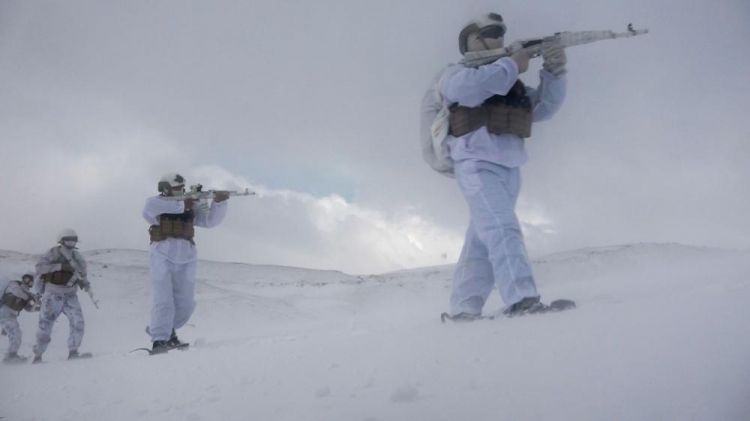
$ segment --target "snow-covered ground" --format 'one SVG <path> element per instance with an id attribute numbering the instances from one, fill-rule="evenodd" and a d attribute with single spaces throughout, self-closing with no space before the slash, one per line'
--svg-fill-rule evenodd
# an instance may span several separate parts
<path id="1" fill-rule="evenodd" d="M 150 356 L 130 349 L 150 345 L 143 329 L 148 320 L 149 296 L 147 254 L 137 250 L 102 250 L 85 252 L 101 309 L 96 311 L 85 294 L 80 294 L 87 323 L 82 351 L 94 352 L 93 360 L 66 361 L 67 321 L 61 316 L 43 365 L 0 366 L 0 416 L 12 420 L 363 420 L 749 420 L 750 412 L 750 253 L 668 244 L 643 244 L 573 251 L 536 260 L 535 268 L 544 301 L 564 297 L 576 299 L 579 308 L 570 312 L 442 326 L 438 316 L 447 306 L 452 266 L 426 268 L 372 276 L 351 276 L 340 272 L 202 261 L 199 265 L 198 307 L 189 325 L 178 334 L 194 344 L 189 351 Z M 0 251 L 0 274 L 18 275 L 33 268 L 34 256 Z M 21 315 L 24 340 L 21 353 L 30 356 L 37 314 Z M 497 310 L 501 304 L 495 294 L 486 309 Z"/>

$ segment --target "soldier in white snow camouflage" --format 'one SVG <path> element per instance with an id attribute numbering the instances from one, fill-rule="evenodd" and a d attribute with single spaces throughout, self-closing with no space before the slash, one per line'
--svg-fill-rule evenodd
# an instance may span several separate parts
<path id="1" fill-rule="evenodd" d="M 31 291 L 34 277 L 30 274 L 25 274 L 20 281 L 16 280 L 10 281 L 0 293 L 2 298 L 0 298 L 0 325 L 9 339 L 9 348 L 2 362 L 15 363 L 27 361 L 27 357 L 18 355 L 18 351 L 21 345 L 22 339 L 22 333 L 17 318 L 22 310 L 31 311 L 38 310 L 38 303 L 35 296 Z"/>
<path id="2" fill-rule="evenodd" d="M 448 67 L 440 79 L 439 89 L 450 112 L 447 143 L 454 166 L 455 177 L 468 205 L 471 217 L 464 244 L 455 272 L 450 303 L 452 318 L 470 320 L 481 317 L 483 307 L 492 289 L 497 288 L 507 308 L 506 315 L 513 315 L 545 308 L 540 302 L 515 208 L 520 189 L 520 167 L 528 160 L 523 139 L 530 137 L 532 123 L 548 119 L 560 108 L 566 93 L 566 55 L 561 45 L 551 45 L 542 51 L 543 62 L 538 88 L 527 87 L 518 77 L 527 70 L 531 55 L 526 49 L 498 59 L 493 52 L 502 50 L 506 26 L 501 15 L 490 13 L 464 27 L 459 36 L 459 49 L 466 60 L 472 57 L 471 64 L 460 64 Z"/>
<path id="3" fill-rule="evenodd" d="M 37 291 L 42 295 L 39 325 L 36 337 L 37 342 L 33 349 L 35 363 L 41 362 L 42 355 L 46 350 L 51 338 L 51 333 L 54 323 L 62 312 L 68 318 L 70 329 L 68 341 L 69 359 L 91 356 L 89 353 L 79 354 L 78 349 L 82 341 L 84 330 L 84 320 L 82 310 L 77 295 L 77 288 L 88 291 L 91 285 L 87 279 L 86 262 L 80 253 L 75 248 L 78 238 L 74 230 L 65 229 L 58 236 L 58 245 L 52 248 L 40 258 L 36 266 L 37 274 Z"/>
<path id="4" fill-rule="evenodd" d="M 210 206 L 207 202 L 190 199 L 180 200 L 168 200 L 167 197 L 184 195 L 186 181 L 179 174 L 171 173 L 163 176 L 158 184 L 159 195 L 148 198 L 142 212 L 143 217 L 150 225 L 150 274 L 152 289 L 152 301 L 151 320 L 148 331 L 152 339 L 152 353 L 162 353 L 174 348 L 185 346 L 177 337 L 176 330 L 188 322 L 195 307 L 194 295 L 197 254 L 194 238 L 194 226 L 210 228 L 220 224 L 226 214 L 229 192 L 215 191 Z"/>

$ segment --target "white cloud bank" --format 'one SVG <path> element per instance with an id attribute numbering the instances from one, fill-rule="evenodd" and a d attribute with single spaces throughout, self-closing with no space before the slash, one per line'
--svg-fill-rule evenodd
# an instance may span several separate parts
<path id="1" fill-rule="evenodd" d="M 198 183 L 210 188 L 237 189 L 248 187 L 256 192 L 257 196 L 232 198 L 227 218 L 222 225 L 211 230 L 198 230 L 197 239 L 200 257 L 208 259 L 343 270 L 352 273 L 368 273 L 455 262 L 462 236 L 438 226 L 409 209 L 388 213 L 352 203 L 337 195 L 318 197 L 297 191 L 269 189 L 216 165 L 201 165 L 177 144 L 154 133 L 127 136 L 80 151 L 67 150 L 62 146 L 47 145 L 36 152 L 33 159 L 24 159 L 24 154 L 16 147 L 8 147 L 2 161 L 3 175 L 19 181 L 0 185 L 0 195 L 19 199 L 6 202 L 0 244 L 0 248 L 30 252 L 40 252 L 53 245 L 56 234 L 63 226 L 78 230 L 82 249 L 105 248 L 146 248 L 148 243 L 147 226 L 140 214 L 145 198 L 155 193 L 157 182 L 162 173 L 177 171 L 185 176 L 189 184 Z"/>
<path id="2" fill-rule="evenodd" d="M 116 247 L 146 248 L 147 233 L 139 211 L 162 173 L 175 170 L 204 185 L 246 182 L 262 195 L 233 200 L 225 226 L 198 234 L 200 253 L 204 258 L 339 269 L 361 273 L 456 261 L 469 217 L 456 184 L 431 172 L 420 159 L 417 143 L 419 101 L 430 78 L 445 62 L 457 59 L 456 32 L 467 19 L 489 9 L 501 12 L 509 23 L 509 41 L 560 30 L 623 29 L 628 21 L 652 31 L 647 36 L 594 44 L 568 50 L 569 98 L 552 121 L 535 126 L 518 209 L 531 255 L 580 247 L 649 241 L 668 241 L 724 247 L 750 247 L 750 196 L 744 193 L 750 180 L 750 126 L 745 105 L 750 94 L 750 55 L 740 54 L 750 36 L 748 1 L 693 2 L 687 9 L 680 0 L 557 1 L 460 2 L 417 0 L 390 2 L 273 2 L 96 1 L 40 2 L 8 0 L 0 4 L 0 248 L 39 253 L 52 243 L 59 228 L 70 226 L 80 230 L 83 248 Z M 523 80 L 535 86 L 538 59 Z"/>
<path id="3" fill-rule="evenodd" d="M 255 197 L 231 199 L 230 212 L 225 224 L 208 234 L 198 234 L 206 239 L 202 250 L 203 256 L 215 259 L 291 265 L 342 270 L 352 273 L 365 273 L 455 262 L 462 237 L 440 227 L 407 209 L 394 213 L 388 213 L 354 204 L 337 195 L 317 197 L 304 193 L 287 190 L 274 190 L 255 185 L 247 179 L 235 176 L 218 166 L 202 166 L 194 169 L 188 177 L 203 181 L 207 185 L 233 189 L 249 186 L 259 194 Z"/>

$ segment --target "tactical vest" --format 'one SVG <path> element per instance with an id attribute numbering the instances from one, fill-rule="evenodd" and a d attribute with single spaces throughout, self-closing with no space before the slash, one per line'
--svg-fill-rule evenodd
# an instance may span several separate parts
<path id="1" fill-rule="evenodd" d="M 24 309 L 29 301 L 28 299 L 24 299 L 17 296 L 9 292 L 5 292 L 0 300 L 0 302 L 15 311 L 20 311 Z"/>
<path id="2" fill-rule="evenodd" d="M 481 106 L 472 108 L 454 104 L 449 107 L 450 113 L 449 121 L 450 125 L 449 133 L 453 136 L 458 137 L 463 136 L 476 130 L 485 125 L 491 134 L 514 134 L 522 138 L 530 137 L 533 117 L 531 102 L 523 83 L 519 80 L 513 86 L 507 95 L 495 95 L 487 99 Z"/>
<path id="3" fill-rule="evenodd" d="M 45 283 L 46 282 L 56 285 L 67 285 L 70 280 L 73 276 L 74 272 L 65 271 L 59 270 L 61 271 L 56 271 L 43 274 L 42 273 L 41 277 Z"/>
<path id="4" fill-rule="evenodd" d="M 193 238 L 194 236 L 194 220 L 195 216 L 193 211 L 189 210 L 181 214 L 161 214 L 159 217 L 159 225 L 152 225 L 149 227 L 150 241 L 155 242 L 162 241 L 168 238 L 178 238 L 187 240 L 194 244 Z"/>

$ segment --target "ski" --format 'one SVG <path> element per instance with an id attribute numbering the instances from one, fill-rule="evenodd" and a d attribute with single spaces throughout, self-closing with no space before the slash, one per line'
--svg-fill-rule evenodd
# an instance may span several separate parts
<path id="1" fill-rule="evenodd" d="M 451 315 L 446 312 L 444 312 L 440 315 L 442 324 L 447 322 L 445 321 L 449 321 L 457 323 L 463 323 L 470 322 L 478 320 L 493 320 L 495 316 L 473 315 L 465 315 L 465 313 L 461 313 L 456 315 Z"/>
<path id="2" fill-rule="evenodd" d="M 94 355 L 90 352 L 85 352 L 83 353 L 79 353 L 73 356 L 69 356 L 68 359 L 68 360 L 87 359 L 94 357 L 92 356 Z"/>
<path id="3" fill-rule="evenodd" d="M 188 343 L 181 343 L 178 345 L 170 347 L 163 351 L 155 352 L 151 349 L 143 347 L 134 349 L 130 351 L 130 353 L 138 351 L 146 351 L 150 355 L 154 355 L 165 354 L 173 350 L 181 350 L 183 351 L 188 349 L 190 344 Z"/>
<path id="4" fill-rule="evenodd" d="M 136 348 L 130 352 L 141 351 L 147 351 L 151 355 L 166 353 L 174 349 L 185 350 L 189 347 L 190 344 L 186 342 L 180 342 L 178 338 L 174 329 L 173 328 L 170 339 L 167 341 L 167 348 L 164 350 L 160 350 L 154 353 L 153 349 L 143 348 Z M 149 326 L 146 326 L 144 329 L 147 335 L 151 335 Z"/>
<path id="5" fill-rule="evenodd" d="M 22 356 L 15 356 L 17 357 L 3 359 L 2 362 L 3 364 L 12 365 L 17 365 L 26 363 L 28 361 L 28 357 Z"/>
<path id="6" fill-rule="evenodd" d="M 533 312 L 530 312 L 513 315 L 503 315 L 508 318 L 515 317 L 531 314 L 541 314 L 568 310 L 576 308 L 576 304 L 575 301 L 567 299 L 560 299 L 550 302 L 549 304 L 537 309 Z M 461 313 L 454 315 L 445 312 L 441 314 L 441 322 L 444 323 L 448 321 L 459 323 L 471 322 L 478 320 L 493 320 L 500 317 L 500 315 L 474 315 L 465 313 Z"/>
<path id="7" fill-rule="evenodd" d="M 559 299 L 553 301 L 549 304 L 547 308 L 544 312 L 557 312 L 576 308 L 576 304 L 575 301 L 567 299 Z"/>

